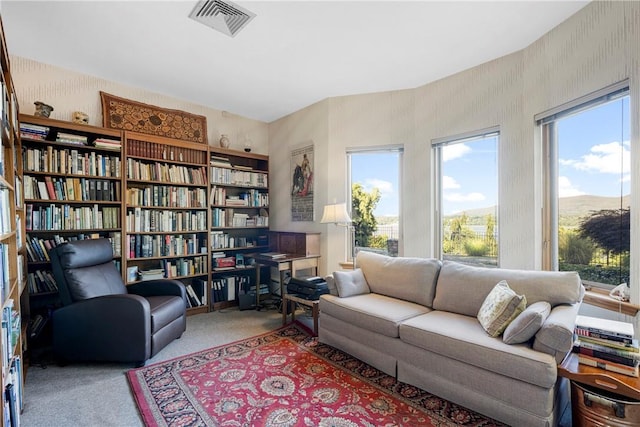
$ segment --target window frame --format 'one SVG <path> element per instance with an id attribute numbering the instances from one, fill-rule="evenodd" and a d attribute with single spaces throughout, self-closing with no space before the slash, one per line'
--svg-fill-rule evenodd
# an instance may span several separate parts
<path id="1" fill-rule="evenodd" d="M 403 180 L 404 154 L 404 145 L 400 144 L 391 144 L 387 145 L 362 147 L 351 147 L 346 149 L 347 173 L 347 207 L 349 215 L 353 218 L 352 205 L 353 207 L 352 192 L 352 184 L 353 186 L 352 175 L 353 170 L 352 163 L 352 155 L 363 154 L 373 154 L 398 153 L 398 256 L 403 256 L 403 212 L 402 208 L 403 202 Z M 349 260 L 353 262 L 351 253 L 348 254 Z"/>
<path id="2" fill-rule="evenodd" d="M 563 118 L 593 109 L 615 100 L 631 96 L 629 80 L 627 79 L 578 98 L 538 114 L 534 116 L 535 124 L 541 134 L 543 160 L 542 169 L 542 192 L 543 196 L 542 205 L 542 270 L 559 271 L 559 191 L 558 187 L 559 177 L 559 154 L 558 140 L 554 137 L 557 133 L 557 121 Z M 592 282 L 588 282 L 589 285 L 605 289 L 612 289 L 614 285 Z M 630 282 L 633 276 L 630 271 Z"/>
<path id="3" fill-rule="evenodd" d="M 464 142 L 492 137 L 498 137 L 496 152 L 496 163 L 497 195 L 496 202 L 497 206 L 495 227 L 498 231 L 497 242 L 498 251 L 497 258 L 497 267 L 500 267 L 500 222 L 498 213 L 500 204 L 500 182 L 499 147 L 501 134 L 499 125 L 486 128 L 431 140 L 432 159 L 434 206 L 434 228 L 433 253 L 435 258 L 442 260 L 444 256 L 442 246 L 444 234 L 442 204 L 443 200 L 442 183 L 442 148 L 446 146 Z"/>

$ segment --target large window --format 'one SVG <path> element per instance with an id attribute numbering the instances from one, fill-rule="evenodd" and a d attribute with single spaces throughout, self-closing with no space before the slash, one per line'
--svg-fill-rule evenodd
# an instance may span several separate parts
<path id="1" fill-rule="evenodd" d="M 436 255 L 442 259 L 456 261 L 469 264 L 493 267 L 498 266 L 498 153 L 499 133 L 495 128 L 459 136 L 433 141 L 436 194 L 436 234 L 439 244 L 435 249 Z"/>
<path id="2" fill-rule="evenodd" d="M 585 284 L 616 285 L 629 282 L 630 227 L 630 135 L 628 83 L 622 83 L 590 95 L 537 117 L 542 130 L 546 164 L 546 175 L 544 215 L 544 248 L 543 267 L 552 270 L 578 271 Z"/>
<path id="3" fill-rule="evenodd" d="M 351 214 L 355 227 L 356 251 L 367 250 L 398 257 L 401 246 L 401 227 L 400 202 L 402 147 L 388 147 L 384 148 L 349 150 L 347 154 L 350 180 L 349 187 L 351 194 Z"/>

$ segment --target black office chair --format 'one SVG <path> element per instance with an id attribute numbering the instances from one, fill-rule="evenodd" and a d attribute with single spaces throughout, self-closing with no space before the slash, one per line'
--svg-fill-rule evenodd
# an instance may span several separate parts
<path id="1" fill-rule="evenodd" d="M 126 286 L 119 271 L 114 264 L 112 246 L 107 238 L 74 241 L 62 244 L 50 251 L 53 273 L 58 285 L 62 307 L 53 312 L 53 346 L 55 354 L 63 361 L 95 361 L 132 362 L 142 367 L 146 361 L 175 339 L 180 337 L 186 329 L 186 297 L 184 285 L 179 281 L 167 279 L 146 281 Z"/>

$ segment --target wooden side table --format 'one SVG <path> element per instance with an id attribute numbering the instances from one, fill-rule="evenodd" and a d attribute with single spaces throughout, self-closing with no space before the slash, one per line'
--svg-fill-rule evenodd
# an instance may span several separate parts
<path id="1" fill-rule="evenodd" d="M 578 363 L 578 355 L 570 352 L 565 359 L 558 367 L 558 376 L 571 380 L 571 387 L 572 425 L 576 427 L 587 426 L 635 426 L 640 425 L 640 378 L 632 377 Z M 596 393 L 589 393 L 592 389 Z"/>
<path id="2" fill-rule="evenodd" d="M 287 322 L 289 300 L 306 306 L 312 307 L 313 327 L 314 334 L 317 335 L 318 331 L 319 302 L 319 300 L 310 300 L 302 298 L 293 294 L 288 294 L 285 292 L 282 296 L 282 307 L 283 327 Z M 291 313 L 292 317 L 292 322 L 295 321 L 295 307 Z"/>

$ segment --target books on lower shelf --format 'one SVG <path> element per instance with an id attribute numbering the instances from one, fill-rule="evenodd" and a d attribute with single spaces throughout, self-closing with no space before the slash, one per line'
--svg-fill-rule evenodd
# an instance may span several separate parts
<path id="1" fill-rule="evenodd" d="M 640 347 L 637 340 L 633 338 L 634 334 L 633 324 L 629 323 L 584 316 L 577 316 L 575 330 L 575 338 L 572 352 L 577 353 L 579 363 L 633 377 L 640 377 Z"/>

